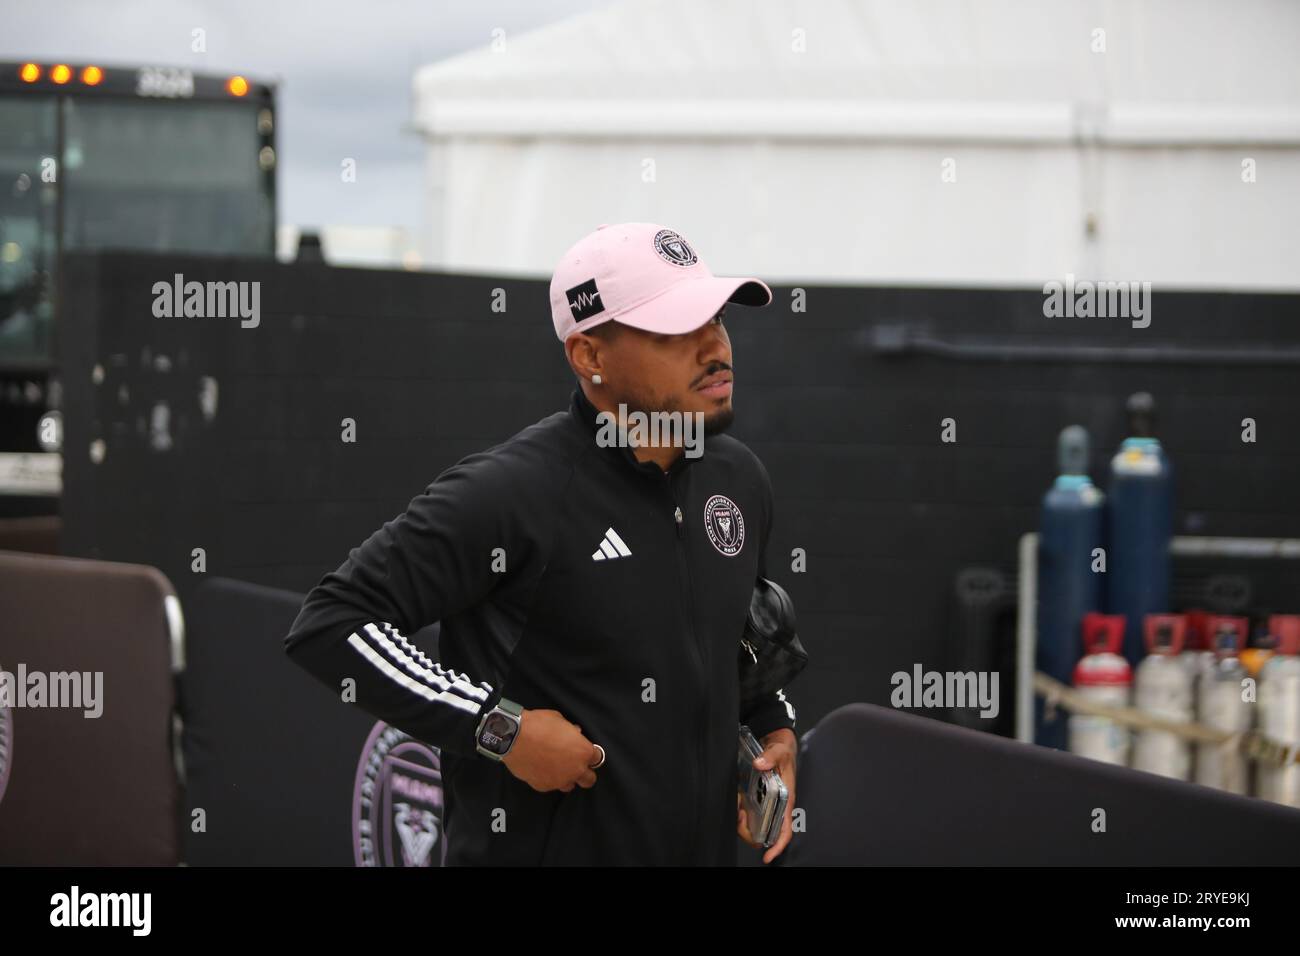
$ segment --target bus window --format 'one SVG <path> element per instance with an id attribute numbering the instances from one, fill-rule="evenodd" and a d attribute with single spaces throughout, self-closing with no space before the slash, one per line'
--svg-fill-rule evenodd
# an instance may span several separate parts
<path id="1" fill-rule="evenodd" d="M 57 108 L 54 96 L 0 96 L 0 193 L 0 367 L 44 363 L 50 358 L 52 319 L 52 286 L 56 254 L 57 168 L 54 163 L 57 151 Z"/>
<path id="2" fill-rule="evenodd" d="M 258 103 L 84 99 L 64 101 L 65 116 L 64 249 L 70 251 L 81 249 L 120 249 L 256 256 L 274 254 L 273 197 L 266 172 L 259 164 Z"/>

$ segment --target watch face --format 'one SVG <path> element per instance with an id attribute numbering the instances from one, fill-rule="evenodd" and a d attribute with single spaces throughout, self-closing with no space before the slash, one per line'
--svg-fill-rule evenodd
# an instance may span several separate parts
<path id="1" fill-rule="evenodd" d="M 486 749 L 498 754 L 505 754 L 517 730 L 517 722 L 505 714 L 493 713 L 487 717 L 480 739 L 480 744 Z"/>

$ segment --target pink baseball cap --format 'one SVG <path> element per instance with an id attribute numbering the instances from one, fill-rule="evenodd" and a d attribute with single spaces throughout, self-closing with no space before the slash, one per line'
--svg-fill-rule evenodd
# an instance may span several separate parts
<path id="1" fill-rule="evenodd" d="M 757 278 L 715 277 L 687 241 L 674 231 L 655 224 L 635 222 L 601 226 L 571 247 L 563 256 L 551 279 L 550 294 L 555 330 L 560 341 L 610 320 L 660 334 L 683 334 L 706 324 L 728 301 L 750 306 L 765 306 L 773 300 L 770 288 Z"/>

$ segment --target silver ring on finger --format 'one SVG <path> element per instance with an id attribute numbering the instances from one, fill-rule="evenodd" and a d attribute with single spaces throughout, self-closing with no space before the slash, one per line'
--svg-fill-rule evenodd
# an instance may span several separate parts
<path id="1" fill-rule="evenodd" d="M 606 753 L 603 747 L 598 744 L 592 744 L 596 749 L 600 751 L 600 759 L 596 764 L 591 765 L 589 769 L 596 769 L 600 767 L 604 764 L 606 757 Z"/>

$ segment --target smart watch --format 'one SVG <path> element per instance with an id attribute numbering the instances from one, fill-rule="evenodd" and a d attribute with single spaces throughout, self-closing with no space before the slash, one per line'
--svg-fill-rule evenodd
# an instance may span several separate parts
<path id="1" fill-rule="evenodd" d="M 508 753 L 516 740 L 522 723 L 522 707 L 514 702 L 503 697 L 491 711 L 484 715 L 478 726 L 476 738 L 476 748 L 479 753 L 495 761 L 502 761 Z"/>

